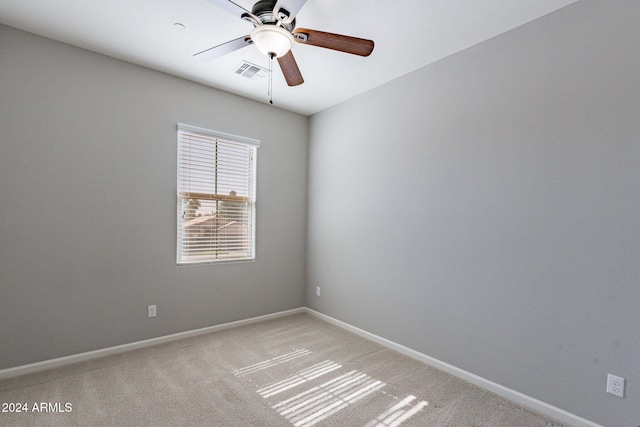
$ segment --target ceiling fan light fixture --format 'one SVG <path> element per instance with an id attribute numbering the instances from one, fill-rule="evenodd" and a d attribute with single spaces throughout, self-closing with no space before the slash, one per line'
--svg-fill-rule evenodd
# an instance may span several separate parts
<path id="1" fill-rule="evenodd" d="M 276 25 L 267 25 L 256 26 L 251 33 L 251 38 L 260 51 L 264 54 L 270 57 L 272 56 L 278 58 L 284 56 L 292 47 L 294 43 L 293 35 L 288 31 L 283 28 Z"/>

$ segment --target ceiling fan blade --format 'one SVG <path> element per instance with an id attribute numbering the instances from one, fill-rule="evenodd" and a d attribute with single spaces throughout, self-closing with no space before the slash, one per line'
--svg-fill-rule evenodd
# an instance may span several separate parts
<path id="1" fill-rule="evenodd" d="M 299 69 L 296 61 L 290 49 L 288 53 L 278 58 L 278 62 L 283 73 L 288 86 L 296 86 L 302 84 L 304 80 Z"/>
<path id="2" fill-rule="evenodd" d="M 209 2 L 218 7 L 236 16 L 241 17 L 243 13 L 248 12 L 246 13 L 250 12 L 232 1 L 228 0 L 208 0 Z"/>
<path id="3" fill-rule="evenodd" d="M 249 35 L 247 35 L 216 46 L 197 53 L 193 55 L 201 60 L 205 61 L 209 61 L 247 46 L 254 44 Z"/>
<path id="4" fill-rule="evenodd" d="M 212 4 L 244 20 L 254 23 L 254 24 L 259 23 L 259 19 L 249 11 L 244 8 L 236 3 L 230 0 L 207 0 Z"/>
<path id="5" fill-rule="evenodd" d="M 369 56 L 372 52 L 374 48 L 374 42 L 371 40 L 325 32 L 301 28 L 297 29 L 293 32 L 295 41 L 301 43 L 335 50 L 361 56 Z"/>
<path id="6" fill-rule="evenodd" d="M 301 8 L 303 7 L 307 0 L 278 0 L 274 8 L 274 16 L 278 19 L 286 23 L 292 22 L 295 17 L 298 13 Z"/>

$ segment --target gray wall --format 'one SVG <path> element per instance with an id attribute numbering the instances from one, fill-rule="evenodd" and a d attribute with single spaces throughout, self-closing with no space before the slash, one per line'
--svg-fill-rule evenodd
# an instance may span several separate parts
<path id="1" fill-rule="evenodd" d="M 640 1 L 605 2 L 585 0 L 422 69 L 312 117 L 310 139 L 307 275 L 307 306 L 575 414 L 607 426 L 636 426 L 640 424 L 640 83 Z M 604 393 L 607 372 L 627 378 L 627 396 L 623 400 Z M 315 286 L 322 287 L 322 297 L 315 297 Z"/>
<path id="2" fill-rule="evenodd" d="M 304 284 L 308 118 L 0 25 L 0 28 L 0 369 L 304 306 Z M 256 262 L 206 266 L 176 267 L 175 259 L 176 126 L 177 121 L 262 140 L 258 155 L 257 258 Z M 145 307 L 157 303 L 159 317 L 148 320 Z"/>

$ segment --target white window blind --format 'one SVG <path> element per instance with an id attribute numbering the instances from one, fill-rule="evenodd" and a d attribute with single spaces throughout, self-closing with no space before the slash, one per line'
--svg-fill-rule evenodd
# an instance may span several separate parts
<path id="1" fill-rule="evenodd" d="M 240 260 L 253 260 L 255 256 L 255 239 L 256 153 L 259 141 L 180 124 L 178 128 L 177 221 L 177 264 L 190 264 Z"/>

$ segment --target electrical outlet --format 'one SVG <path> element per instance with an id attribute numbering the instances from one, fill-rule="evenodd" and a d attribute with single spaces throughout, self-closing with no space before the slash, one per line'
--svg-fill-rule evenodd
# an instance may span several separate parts
<path id="1" fill-rule="evenodd" d="M 318 287 L 316 287 L 316 296 L 320 296 L 321 294 L 321 289 L 318 285 Z"/>
<path id="2" fill-rule="evenodd" d="M 151 318 L 156 317 L 157 312 L 157 308 L 156 305 L 152 305 L 148 306 L 148 318 Z"/>
<path id="3" fill-rule="evenodd" d="M 606 388 L 607 393 L 623 398 L 624 396 L 624 391 L 625 379 L 614 375 L 608 374 L 607 379 L 607 390 Z"/>

